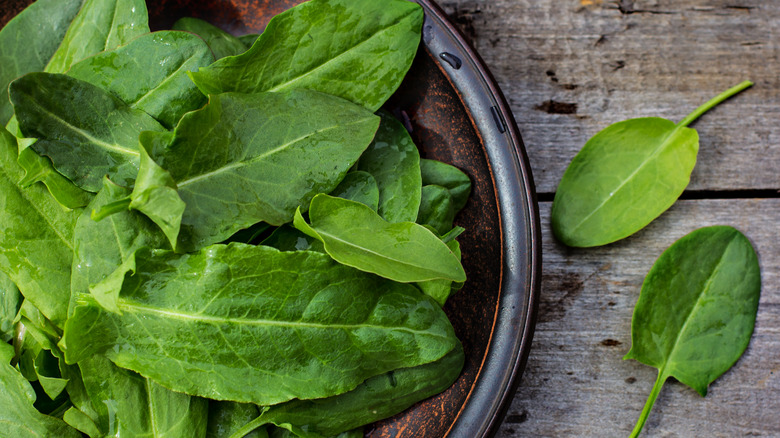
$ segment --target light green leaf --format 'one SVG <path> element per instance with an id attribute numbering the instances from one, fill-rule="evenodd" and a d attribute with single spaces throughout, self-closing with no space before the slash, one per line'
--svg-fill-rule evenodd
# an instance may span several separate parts
<path id="1" fill-rule="evenodd" d="M 23 298 L 18 288 L 8 275 L 0 270 L 0 342 L 4 343 L 8 342 L 13 338 L 14 326 L 14 321 L 22 305 Z"/>
<path id="2" fill-rule="evenodd" d="M 405 127 L 389 113 L 385 111 L 380 111 L 381 123 L 373 142 L 359 160 L 358 169 L 370 173 L 376 180 L 379 190 L 379 202 L 378 213 L 386 220 L 390 222 L 414 222 L 417 217 L 420 205 L 422 181 L 421 176 L 419 152 Z"/>
<path id="3" fill-rule="evenodd" d="M 68 73 L 69 76 L 91 83 L 113 94 L 131 107 L 144 111 L 159 121 L 167 128 L 173 128 L 185 113 L 200 108 L 206 103 L 206 99 L 190 80 L 186 73 L 212 63 L 214 59 L 204 41 L 195 35 L 185 32 L 163 31 L 143 35 L 122 46 L 110 51 L 103 52 L 74 64 Z"/>
<path id="4" fill-rule="evenodd" d="M 466 275 L 458 259 L 438 237 L 421 225 L 409 222 L 391 224 L 383 219 L 376 213 L 364 204 L 323 195 L 317 195 L 312 200 L 309 211 L 311 225 L 307 224 L 298 210 L 294 220 L 294 226 L 305 233 L 322 241 L 328 254 L 340 263 L 399 282 L 417 282 L 438 279 L 446 279 L 456 281 L 465 281 Z"/>
<path id="5" fill-rule="evenodd" d="M 418 282 L 417 285 L 425 295 L 429 296 L 435 300 L 443 307 L 450 296 L 462 287 L 463 283 L 461 282 L 456 283 L 450 280 L 429 280 L 431 281 Z M 447 246 L 460 261 L 461 259 L 461 250 L 458 241 L 453 239 L 447 242 L 446 241 Z"/>
<path id="6" fill-rule="evenodd" d="M 145 213 L 165 231 L 177 251 L 191 251 L 225 240 L 238 231 L 261 221 L 277 226 L 291 221 L 296 207 L 307 204 L 316 193 L 332 191 L 369 144 L 377 128 L 378 118 L 361 107 L 335 97 L 307 90 L 296 90 L 291 92 L 248 95 L 232 93 L 210 97 L 210 103 L 203 109 L 185 115 L 173 134 L 143 133 L 141 143 L 154 161 L 144 161 L 132 197 L 131 207 Z M 174 201 L 177 196 L 186 207 L 180 216 L 167 204 Z M 158 176 L 152 185 L 140 176 L 146 172 Z M 167 201 L 152 204 L 158 197 Z M 170 183 L 159 183 L 169 178 Z M 179 233 L 177 218 L 181 224 Z"/>
<path id="7" fill-rule="evenodd" d="M 59 46 L 71 22 L 79 10 L 82 0 L 38 0 L 29 6 L 6 24 L 0 32 L 0 90 L 6 91 L 11 81 L 29 72 L 42 71 Z M 0 126 L 5 125 L 13 115 L 13 109 L 4 94 L 0 102 Z"/>
<path id="8" fill-rule="evenodd" d="M 64 73 L 76 62 L 103 51 L 111 50 L 130 41 L 135 38 L 150 31 L 148 25 L 148 15 L 145 0 L 85 0 L 83 5 L 68 29 L 61 44 L 46 67 L 46 72 L 53 73 Z"/>
<path id="9" fill-rule="evenodd" d="M 73 227 L 81 210 L 65 211 L 48 193 L 43 186 L 37 185 L 22 190 L 17 184 L 25 172 L 17 164 L 17 150 L 15 138 L 4 130 L 0 128 L 0 204 L 4 206 L 0 211 L 0 221 L 5 229 L 0 235 L 0 269 L 12 279 L 26 299 L 31 301 L 44 315 L 57 325 L 65 322 L 70 292 L 70 272 L 73 255 Z"/>
<path id="10" fill-rule="evenodd" d="M 130 108 L 118 98 L 91 84 L 64 75 L 43 73 L 30 73 L 12 83 L 9 90 L 21 131 L 26 136 L 40 139 L 29 147 L 41 154 L 51 158 L 56 169 L 80 187 L 96 193 L 102 186 L 102 179 L 106 175 L 121 185 L 132 186 L 138 172 L 139 155 L 137 143 L 140 131 L 164 131 L 163 127 L 150 116 L 142 111 Z"/>
<path id="11" fill-rule="evenodd" d="M 297 89 L 310 89 L 338 96 L 375 111 L 380 107 L 398 87 L 409 68 L 419 46 L 423 16 L 422 8 L 417 4 L 401 0 L 311 0 L 278 15 L 271 20 L 264 32 L 247 52 L 239 56 L 223 58 L 212 65 L 189 75 L 204 94 L 215 94 L 232 91 L 248 93 Z"/>
<path id="12" fill-rule="evenodd" d="M 36 398 L 34 390 L 21 374 L 4 361 L 0 365 L 0 406 L 4 406 L 0 411 L 0 421 L 3 425 L 2 433 L 6 436 L 17 438 L 34 438 L 47 437 L 70 438 L 81 438 L 81 434 L 61 420 L 41 413 L 32 405 Z"/>
<path id="13" fill-rule="evenodd" d="M 72 427 L 86 434 L 91 438 L 101 438 L 105 436 L 100 431 L 91 418 L 86 414 L 74 407 L 70 407 L 63 415 L 63 420 Z"/>
<path id="14" fill-rule="evenodd" d="M 678 124 L 659 118 L 639 118 L 613 124 L 591 138 L 572 161 L 564 174 L 556 192 L 551 214 L 552 228 L 557 238 L 567 245 L 577 247 L 590 247 L 608 244 L 626 237 L 640 230 L 669 208 L 685 190 L 696 162 L 699 145 L 697 132 L 687 127 L 691 122 L 716 105 L 753 84 L 745 82 L 723 93 L 699 108 Z"/>
<path id="15" fill-rule="evenodd" d="M 240 39 L 205 21 L 196 18 L 188 17 L 182 17 L 173 24 L 172 29 L 177 30 L 191 32 L 203 39 L 211 50 L 216 60 L 229 56 L 234 56 L 244 53 L 251 45 L 246 45 Z"/>
<path id="16" fill-rule="evenodd" d="M 270 247 L 236 244 L 214 245 L 194 254 L 178 255 L 168 251 L 139 250 L 136 254 L 136 273 L 126 277 L 117 301 L 122 315 L 104 311 L 89 294 L 81 296 L 72 318 L 68 319 L 62 343 L 69 363 L 77 362 L 101 351 L 116 364 L 138 372 L 176 391 L 210 398 L 269 405 L 294 399 L 321 398 L 349 391 L 369 377 L 402 367 L 415 366 L 435 361 L 454 348 L 457 342 L 451 325 L 438 305 L 413 287 L 392 282 L 334 263 L 327 255 L 311 252 L 280 252 Z"/>
<path id="17" fill-rule="evenodd" d="M 705 396 L 709 384 L 733 366 L 748 346 L 754 328 L 761 286 L 760 270 L 757 256 L 749 240 L 733 227 L 717 226 L 697 230 L 680 239 L 660 256 L 646 277 L 632 318 L 632 347 L 624 359 L 634 359 L 659 369 L 658 378 L 632 436 L 638 435 L 664 382 L 671 376 Z"/>

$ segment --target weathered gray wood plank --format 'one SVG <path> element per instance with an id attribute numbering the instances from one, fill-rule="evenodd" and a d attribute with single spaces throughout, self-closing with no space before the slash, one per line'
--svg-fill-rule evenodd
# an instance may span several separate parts
<path id="1" fill-rule="evenodd" d="M 724 224 L 738 228 L 750 238 L 759 254 L 762 272 L 762 292 L 756 328 L 748 350 L 738 364 L 713 384 L 706 398 L 701 398 L 696 392 L 673 380 L 667 382 L 646 425 L 643 437 L 694 437 L 780 436 L 780 232 L 780 199 L 681 201 L 644 230 L 625 240 L 609 246 L 590 249 L 570 249 L 554 241 L 549 232 L 549 203 L 542 203 L 544 268 L 539 316 L 529 361 L 519 388 L 498 437 L 597 437 L 628 436 L 644 404 L 656 377 L 655 369 L 633 361 L 622 361 L 630 346 L 630 321 L 644 277 L 659 255 L 677 239 L 699 227 Z"/>
<path id="2" fill-rule="evenodd" d="M 745 79 L 752 79 L 757 86 L 704 116 L 693 127 L 699 131 L 702 146 L 689 190 L 780 189 L 780 2 L 754 0 L 443 0 L 439 2 L 468 35 L 497 79 L 512 108 L 525 141 L 539 193 L 553 193 L 567 164 L 589 137 L 612 123 L 633 117 L 658 116 L 678 121 L 703 102 Z"/>

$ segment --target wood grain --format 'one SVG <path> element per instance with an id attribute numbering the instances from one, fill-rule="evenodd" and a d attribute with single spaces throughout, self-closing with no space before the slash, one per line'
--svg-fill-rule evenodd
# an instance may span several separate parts
<path id="1" fill-rule="evenodd" d="M 468 35 L 500 84 L 514 113 L 527 148 L 539 193 L 553 193 L 567 164 L 590 137 L 612 123 L 633 117 L 660 116 L 676 121 L 722 91 L 746 79 L 754 80 L 755 87 L 705 115 L 691 127 L 697 128 L 702 143 L 689 191 L 780 190 L 780 2 L 755 0 L 444 0 L 439 2 Z"/>
<path id="2" fill-rule="evenodd" d="M 715 382 L 706 398 L 674 380 L 667 382 L 645 427 L 645 436 L 694 437 L 780 436 L 780 268 L 780 236 L 777 225 L 780 221 L 780 199 L 681 201 L 642 232 L 610 246 L 590 249 L 570 249 L 556 242 L 549 231 L 550 203 L 542 203 L 544 269 L 539 317 L 529 361 L 518 391 L 498 437 L 562 437 L 567 436 L 590 437 L 629 436 L 655 380 L 656 370 L 635 361 L 621 360 L 630 347 L 630 321 L 644 277 L 660 254 L 680 237 L 700 227 L 726 224 L 736 227 L 750 238 L 758 252 L 762 271 L 762 291 L 756 328 L 748 350 L 736 366 Z"/>

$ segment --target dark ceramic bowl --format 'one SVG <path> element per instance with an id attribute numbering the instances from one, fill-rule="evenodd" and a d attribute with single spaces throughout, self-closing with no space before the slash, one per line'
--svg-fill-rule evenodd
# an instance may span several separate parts
<path id="1" fill-rule="evenodd" d="M 391 437 L 406 438 L 437 437 L 470 438 L 491 436 L 497 429 L 519 382 L 530 348 L 538 299 L 541 265 L 541 244 L 538 212 L 529 164 L 514 119 L 498 87 L 480 58 L 448 20 L 444 12 L 431 0 L 418 0 L 426 14 L 421 47 L 407 78 L 386 107 L 404 121 L 424 156 L 453 164 L 469 174 L 473 182 L 472 198 L 455 222 L 468 230 L 459 238 L 463 251 L 463 263 L 469 279 L 464 288 L 450 299 L 445 308 L 465 349 L 466 360 L 463 372 L 454 385 L 442 394 L 422 402 L 403 413 L 366 429 L 369 438 Z M 262 31 L 271 17 L 303 1 L 299 0 L 148 0 L 151 30 L 169 29 L 176 19 L 187 15 L 201 18 L 237 35 Z M 31 0 L 0 0 L 0 25 L 4 23 L 29 4 Z"/>

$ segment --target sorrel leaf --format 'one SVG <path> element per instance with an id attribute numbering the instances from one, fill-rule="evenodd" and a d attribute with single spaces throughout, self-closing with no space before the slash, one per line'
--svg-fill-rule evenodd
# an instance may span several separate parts
<path id="1" fill-rule="evenodd" d="M 36 185 L 22 190 L 17 184 L 24 174 L 17 162 L 16 139 L 9 133 L 0 127 L 0 203 L 5 207 L 0 210 L 0 221 L 4 229 L 0 236 L 0 268 L 14 281 L 25 298 L 29 300 L 57 325 L 62 324 L 66 320 L 70 285 L 70 270 L 73 254 L 73 227 L 81 210 L 65 211 L 48 193 L 43 186 Z"/>
<path id="2" fill-rule="evenodd" d="M 429 296 L 432 298 L 443 307 L 450 296 L 462 287 L 463 282 L 454 282 L 450 280 L 443 280 L 439 279 L 416 283 L 416 284 L 424 294 Z M 458 241 L 453 238 L 452 240 L 446 242 L 447 246 L 458 259 L 461 260 L 461 249 Z"/>
<path id="3" fill-rule="evenodd" d="M 117 185 L 105 178 L 103 188 L 77 220 L 74 229 L 74 257 L 71 276 L 71 306 L 68 313 L 71 314 L 75 299 L 81 294 L 88 294 L 90 285 L 96 284 L 112 273 L 120 265 L 126 261 L 137 249 L 144 247 L 159 248 L 169 248 L 168 242 L 165 236 L 153 222 L 139 212 L 125 210 L 98 222 L 91 219 L 91 211 L 129 196 L 130 190 Z"/>
<path id="4" fill-rule="evenodd" d="M 360 171 L 354 171 L 348 173 L 338 186 L 329 195 L 363 203 L 372 209 L 377 212 L 379 204 L 379 189 L 376 181 L 372 175 L 366 172 Z"/>
<path id="5" fill-rule="evenodd" d="M 34 390 L 21 374 L 7 363 L 3 362 L 0 365 L 0 406 L 4 407 L 0 411 L 0 422 L 3 426 L 3 434 L 10 437 L 27 438 L 53 437 L 72 438 L 81 438 L 81 434 L 59 419 L 42 414 L 33 406 L 36 398 Z"/>
<path id="6" fill-rule="evenodd" d="M 216 60 L 229 56 L 234 56 L 245 52 L 249 46 L 244 44 L 240 39 L 205 21 L 196 18 L 188 17 L 183 17 L 173 24 L 172 29 L 177 30 L 191 32 L 199 36 L 208 45 Z"/>
<path id="7" fill-rule="evenodd" d="M 190 80 L 186 73 L 212 63 L 214 59 L 208 47 L 200 37 L 187 32 L 162 31 L 143 35 L 124 45 L 110 51 L 100 53 L 77 63 L 69 70 L 68 75 L 95 85 L 115 95 L 131 107 L 144 111 L 159 121 L 167 128 L 173 128 L 185 113 L 200 108 L 206 103 L 206 99 Z"/>
<path id="8" fill-rule="evenodd" d="M 21 132 L 27 137 L 39 138 L 30 147 L 40 154 L 51 158 L 56 169 L 80 187 L 96 193 L 102 186 L 102 179 L 106 175 L 121 185 L 132 186 L 138 171 L 139 154 L 137 145 L 139 133 L 143 131 L 164 131 L 163 127 L 150 116 L 142 111 L 129 107 L 118 98 L 91 84 L 65 75 L 44 73 L 29 73 L 11 84 L 9 91 Z"/>
<path id="9" fill-rule="evenodd" d="M 375 138 L 358 162 L 358 169 L 370 173 L 376 180 L 379 190 L 379 205 L 378 212 L 384 219 L 390 222 L 414 222 L 417 217 L 420 204 L 421 190 L 422 184 L 419 153 L 412 139 L 404 126 L 390 114 L 384 111 L 380 111 L 381 122 Z"/>
<path id="10" fill-rule="evenodd" d="M 130 41 L 135 38 L 150 31 L 148 25 L 148 15 L 145 0 L 85 0 L 83 5 L 69 27 L 61 44 L 47 65 L 45 71 L 52 73 L 64 73 L 75 63 L 83 59 L 103 51 L 111 50 Z"/>
<path id="11" fill-rule="evenodd" d="M 658 378 L 632 435 L 638 435 L 665 381 L 671 376 L 691 387 L 704 396 L 710 383 L 733 366 L 748 346 L 755 322 L 761 286 L 760 271 L 757 256 L 749 240 L 733 227 L 717 226 L 697 230 L 680 239 L 661 255 L 646 277 L 632 318 L 632 347 L 624 359 L 634 359 L 659 369 Z"/>
<path id="12" fill-rule="evenodd" d="M 295 7 L 273 18 L 263 33 L 247 52 L 239 56 L 223 58 L 212 65 L 189 75 L 204 94 L 215 94 L 232 91 L 247 93 L 290 90 L 302 88 L 316 90 L 344 98 L 375 112 L 397 88 L 411 65 L 420 41 L 423 12 L 418 4 L 402 0 L 312 0 Z"/>
<path id="13" fill-rule="evenodd" d="M 29 187 L 37 182 L 44 184 L 51 194 L 60 204 L 69 209 L 74 209 L 86 206 L 90 201 L 92 197 L 91 193 L 81 189 L 64 176 L 55 170 L 49 157 L 42 157 L 29 147 L 25 147 L 19 150 L 18 161 L 19 166 L 25 170 L 23 178 L 19 182 L 20 187 L 25 188 Z"/>
<path id="14" fill-rule="evenodd" d="M 38 0 L 8 22 L 0 31 L 0 90 L 4 90 L 0 103 L 0 126 L 4 126 L 13 115 L 13 108 L 4 93 L 11 81 L 29 72 L 42 71 L 59 46 L 71 22 L 79 10 L 82 0 Z"/>
<path id="15" fill-rule="evenodd" d="M 328 254 L 340 263 L 399 282 L 415 282 L 439 279 L 458 281 L 465 281 L 466 275 L 458 259 L 440 239 L 425 227 L 411 222 L 389 223 L 364 204 L 320 194 L 313 198 L 309 210 L 311 225 L 307 224 L 299 210 L 294 218 L 294 226 L 305 233 L 322 241 Z"/>
<path id="16" fill-rule="evenodd" d="M 209 400 L 207 435 L 206 433 L 206 438 L 228 438 L 245 426 L 253 420 L 258 417 L 260 411 L 256 405 L 250 404 L 231 402 L 219 401 Z M 260 438 L 260 433 L 254 431 L 250 433 L 242 435 L 242 438 Z"/>
<path id="17" fill-rule="evenodd" d="M 131 371 L 120 368 L 99 354 L 85 359 L 79 363 L 85 386 L 99 415 L 98 425 L 104 436 L 114 436 L 185 437 L 202 438 L 206 436 L 208 404 L 207 400 L 171 391 Z"/>
<path id="18" fill-rule="evenodd" d="M 291 221 L 296 208 L 307 204 L 316 193 L 332 191 L 371 141 L 379 122 L 377 117 L 361 107 L 335 97 L 308 90 L 295 90 L 290 92 L 247 95 L 234 93 L 212 96 L 207 107 L 184 116 L 173 134 L 143 133 L 141 143 L 154 161 L 143 160 L 138 182 L 133 192 L 131 207 L 144 213 L 161 226 L 178 251 L 191 251 L 225 240 L 237 231 L 261 221 L 277 226 Z M 187 206 L 180 215 L 181 233 L 169 205 L 175 195 Z M 149 203 L 159 197 L 165 198 L 167 202 Z M 150 184 L 140 174 L 148 171 Z"/>
<path id="19" fill-rule="evenodd" d="M 568 246 L 585 247 L 604 245 L 624 238 L 640 230 L 673 205 L 689 183 L 691 173 L 695 165 L 699 146 L 697 132 L 687 126 L 711 108 L 753 84 L 745 81 L 711 100 L 677 124 L 662 118 L 647 118 L 633 119 L 613 124 L 591 138 L 572 161 L 563 176 L 556 193 L 551 214 L 552 228 L 557 238 Z"/>
<path id="20" fill-rule="evenodd" d="M 416 367 L 399 369 L 369 379 L 350 392 L 328 398 L 313 400 L 296 400 L 269 407 L 255 420 L 234 434 L 232 438 L 242 437 L 244 433 L 264 424 L 272 424 L 289 429 L 296 436 L 304 438 L 328 438 L 356 428 L 394 415 L 406 409 L 417 402 L 439 393 L 451 385 L 459 375 L 464 362 L 463 347 L 459 343 L 452 351 L 438 361 Z"/>
<path id="21" fill-rule="evenodd" d="M 422 185 L 436 185 L 447 188 L 452 196 L 456 213 L 462 209 L 466 204 L 471 192 L 471 182 L 469 177 L 462 171 L 456 167 L 449 164 L 434 160 L 428 159 L 421 159 L 420 162 L 422 181 Z"/>
<path id="22" fill-rule="evenodd" d="M 95 288 L 110 289 L 103 294 L 121 314 L 105 311 L 90 294 L 80 296 L 73 317 L 68 320 L 62 343 L 68 363 L 77 362 L 101 351 L 119 366 L 136 371 L 176 391 L 216 399 L 270 405 L 294 399 L 322 398 L 349 391 L 369 377 L 402 367 L 411 367 L 435 361 L 454 348 L 458 341 L 446 316 L 433 301 L 410 286 L 387 281 L 335 263 L 327 255 L 311 252 L 280 252 L 270 247 L 236 244 L 214 245 L 194 254 L 178 255 L 168 251 L 141 250 L 120 270 L 134 272 L 118 282 L 114 275 Z"/>
<path id="23" fill-rule="evenodd" d="M 17 286 L 6 273 L 0 270 L 0 342 L 4 343 L 8 342 L 13 338 L 14 326 L 14 320 L 21 306 L 23 298 Z"/>
<path id="24" fill-rule="evenodd" d="M 416 218 L 417 223 L 430 226 L 434 229 L 441 235 L 445 234 L 452 229 L 455 215 L 454 201 L 449 190 L 443 187 L 435 185 L 427 185 L 422 188 L 422 193 L 421 202 L 418 214 Z"/>

